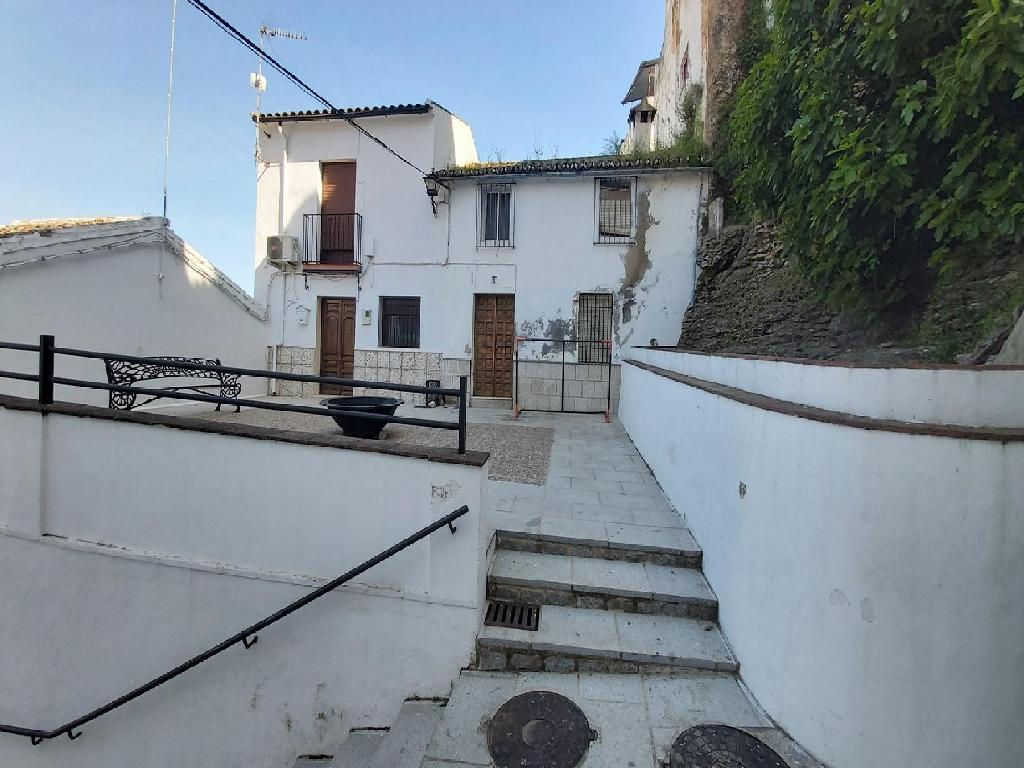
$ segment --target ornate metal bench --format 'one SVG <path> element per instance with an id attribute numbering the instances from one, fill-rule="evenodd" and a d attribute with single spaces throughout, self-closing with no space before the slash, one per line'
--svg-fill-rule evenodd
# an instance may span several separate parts
<path id="1" fill-rule="evenodd" d="M 199 368 L 182 367 L 179 363 L 188 363 L 220 367 L 220 360 L 182 357 L 153 357 L 144 362 L 104 359 L 108 383 L 113 385 L 130 387 L 140 382 L 169 378 L 200 379 L 216 379 L 218 384 L 196 384 L 189 386 L 162 387 L 167 391 L 180 392 L 184 391 L 206 394 L 206 390 L 219 388 L 221 398 L 236 398 L 240 393 L 239 375 Z M 162 397 L 156 394 L 141 402 L 135 402 L 138 395 L 134 392 L 120 390 L 109 392 L 109 405 L 111 409 L 131 410 L 138 405 L 144 405 Z M 221 404 L 217 403 L 216 410 L 221 410 Z M 241 409 L 236 405 L 236 412 Z"/>

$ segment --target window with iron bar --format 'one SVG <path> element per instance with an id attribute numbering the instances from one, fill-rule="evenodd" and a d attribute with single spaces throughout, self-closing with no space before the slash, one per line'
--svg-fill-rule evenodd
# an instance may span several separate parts
<path id="1" fill-rule="evenodd" d="M 596 242 L 603 243 L 632 242 L 634 236 L 635 178 L 629 177 L 596 178 L 595 206 L 596 210 Z"/>
<path id="2" fill-rule="evenodd" d="M 480 210 L 478 232 L 478 245 L 488 247 L 512 247 L 514 226 L 514 200 L 512 183 L 490 183 L 479 185 Z"/>
<path id="3" fill-rule="evenodd" d="M 403 348 L 418 348 L 420 344 L 420 297 L 381 297 L 380 302 L 380 343 L 382 347 Z"/>
<path id="4" fill-rule="evenodd" d="M 613 296 L 609 293 L 579 293 L 577 300 L 577 320 L 576 325 L 577 347 L 577 360 L 581 363 L 608 363 L 610 354 L 610 342 L 612 330 Z"/>

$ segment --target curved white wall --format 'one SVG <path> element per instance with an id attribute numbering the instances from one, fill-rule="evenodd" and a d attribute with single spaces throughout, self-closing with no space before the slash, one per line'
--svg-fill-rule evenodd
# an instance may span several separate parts
<path id="1" fill-rule="evenodd" d="M 693 377 L 784 400 L 852 414 L 905 421 L 972 426 L 1024 426 L 1024 366 L 1003 370 L 986 367 L 858 367 L 839 364 L 815 364 L 734 356 L 720 356 L 667 349 L 633 348 L 627 358 Z"/>
<path id="2" fill-rule="evenodd" d="M 235 647 L 84 728 L 81 740 L 60 739 L 33 747 L 23 738 L 0 733 L 0 765 L 57 768 L 248 766 L 290 768 L 300 754 L 331 754 L 351 726 L 389 726 L 406 696 L 447 696 L 451 680 L 471 661 L 483 597 L 488 530 L 481 523 L 487 467 L 241 437 L 4 407 L 0 403 L 0 614 L 10 619 L 0 622 L 0 723 L 51 729 L 130 690 L 268 615 L 465 503 L 471 508 L 454 535 L 443 529 L 261 633 L 253 649 Z"/>
<path id="3" fill-rule="evenodd" d="M 1019 725 L 1024 717 L 1024 521 L 1024 442 L 968 440 L 860 429 L 810 420 L 742 404 L 625 363 L 622 372 L 620 420 L 704 550 L 704 570 L 719 599 L 721 624 L 741 664 L 741 676 L 768 713 L 810 750 L 836 768 L 956 767 L 969 755 L 971 765 L 999 767 L 1020 764 Z M 814 382 L 833 372 L 796 365 Z M 705 361 L 728 369 L 733 359 Z"/>

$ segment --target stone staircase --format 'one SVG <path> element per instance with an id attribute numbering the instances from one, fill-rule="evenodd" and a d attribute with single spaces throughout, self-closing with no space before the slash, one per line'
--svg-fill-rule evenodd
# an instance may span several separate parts
<path id="1" fill-rule="evenodd" d="M 717 625 L 717 600 L 699 569 L 701 553 L 691 536 L 682 528 L 659 529 L 660 535 L 652 536 L 650 527 L 624 524 L 616 526 L 616 539 L 574 538 L 570 532 L 502 530 L 496 534 L 496 550 L 488 580 L 489 599 L 541 605 L 538 631 L 484 625 L 477 638 L 477 669 L 489 671 L 524 671 L 626 673 L 691 670 L 736 673 L 739 667 Z"/>
<path id="2" fill-rule="evenodd" d="M 353 729 L 333 756 L 315 756 L 298 758 L 294 768 L 371 768 L 375 766 L 387 766 L 391 768 L 419 768 L 423 761 L 425 753 L 443 713 L 446 701 L 410 699 L 404 702 L 394 723 L 390 728 Z"/>
<path id="3" fill-rule="evenodd" d="M 758 738 L 784 759 L 788 768 L 824 768 L 770 721 L 739 683 L 737 663 L 717 625 L 717 599 L 700 571 L 701 551 L 684 528 L 615 525 L 615 537 L 579 536 L 579 530 L 544 531 L 532 524 L 498 530 L 487 585 L 488 599 L 530 602 L 541 606 L 538 631 L 484 625 L 479 629 L 476 667 L 461 672 L 447 701 L 406 701 L 391 729 L 353 729 L 333 758 L 299 760 L 295 768 L 469 768 L 495 765 L 488 747 L 488 726 L 497 711 L 513 697 L 533 691 L 551 691 L 569 699 L 581 709 L 594 733 L 579 768 L 617 767 L 652 768 L 669 765 L 673 741 L 688 728 L 711 723 L 732 726 Z"/>

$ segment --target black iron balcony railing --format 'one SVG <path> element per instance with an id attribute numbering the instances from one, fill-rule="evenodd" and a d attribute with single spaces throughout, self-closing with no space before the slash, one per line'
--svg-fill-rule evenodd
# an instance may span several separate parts
<path id="1" fill-rule="evenodd" d="M 319 214 L 304 214 L 303 219 L 303 264 L 317 265 L 357 271 L 361 268 L 361 238 L 362 218 L 360 214 L 352 213 L 342 214 L 323 213 Z"/>

